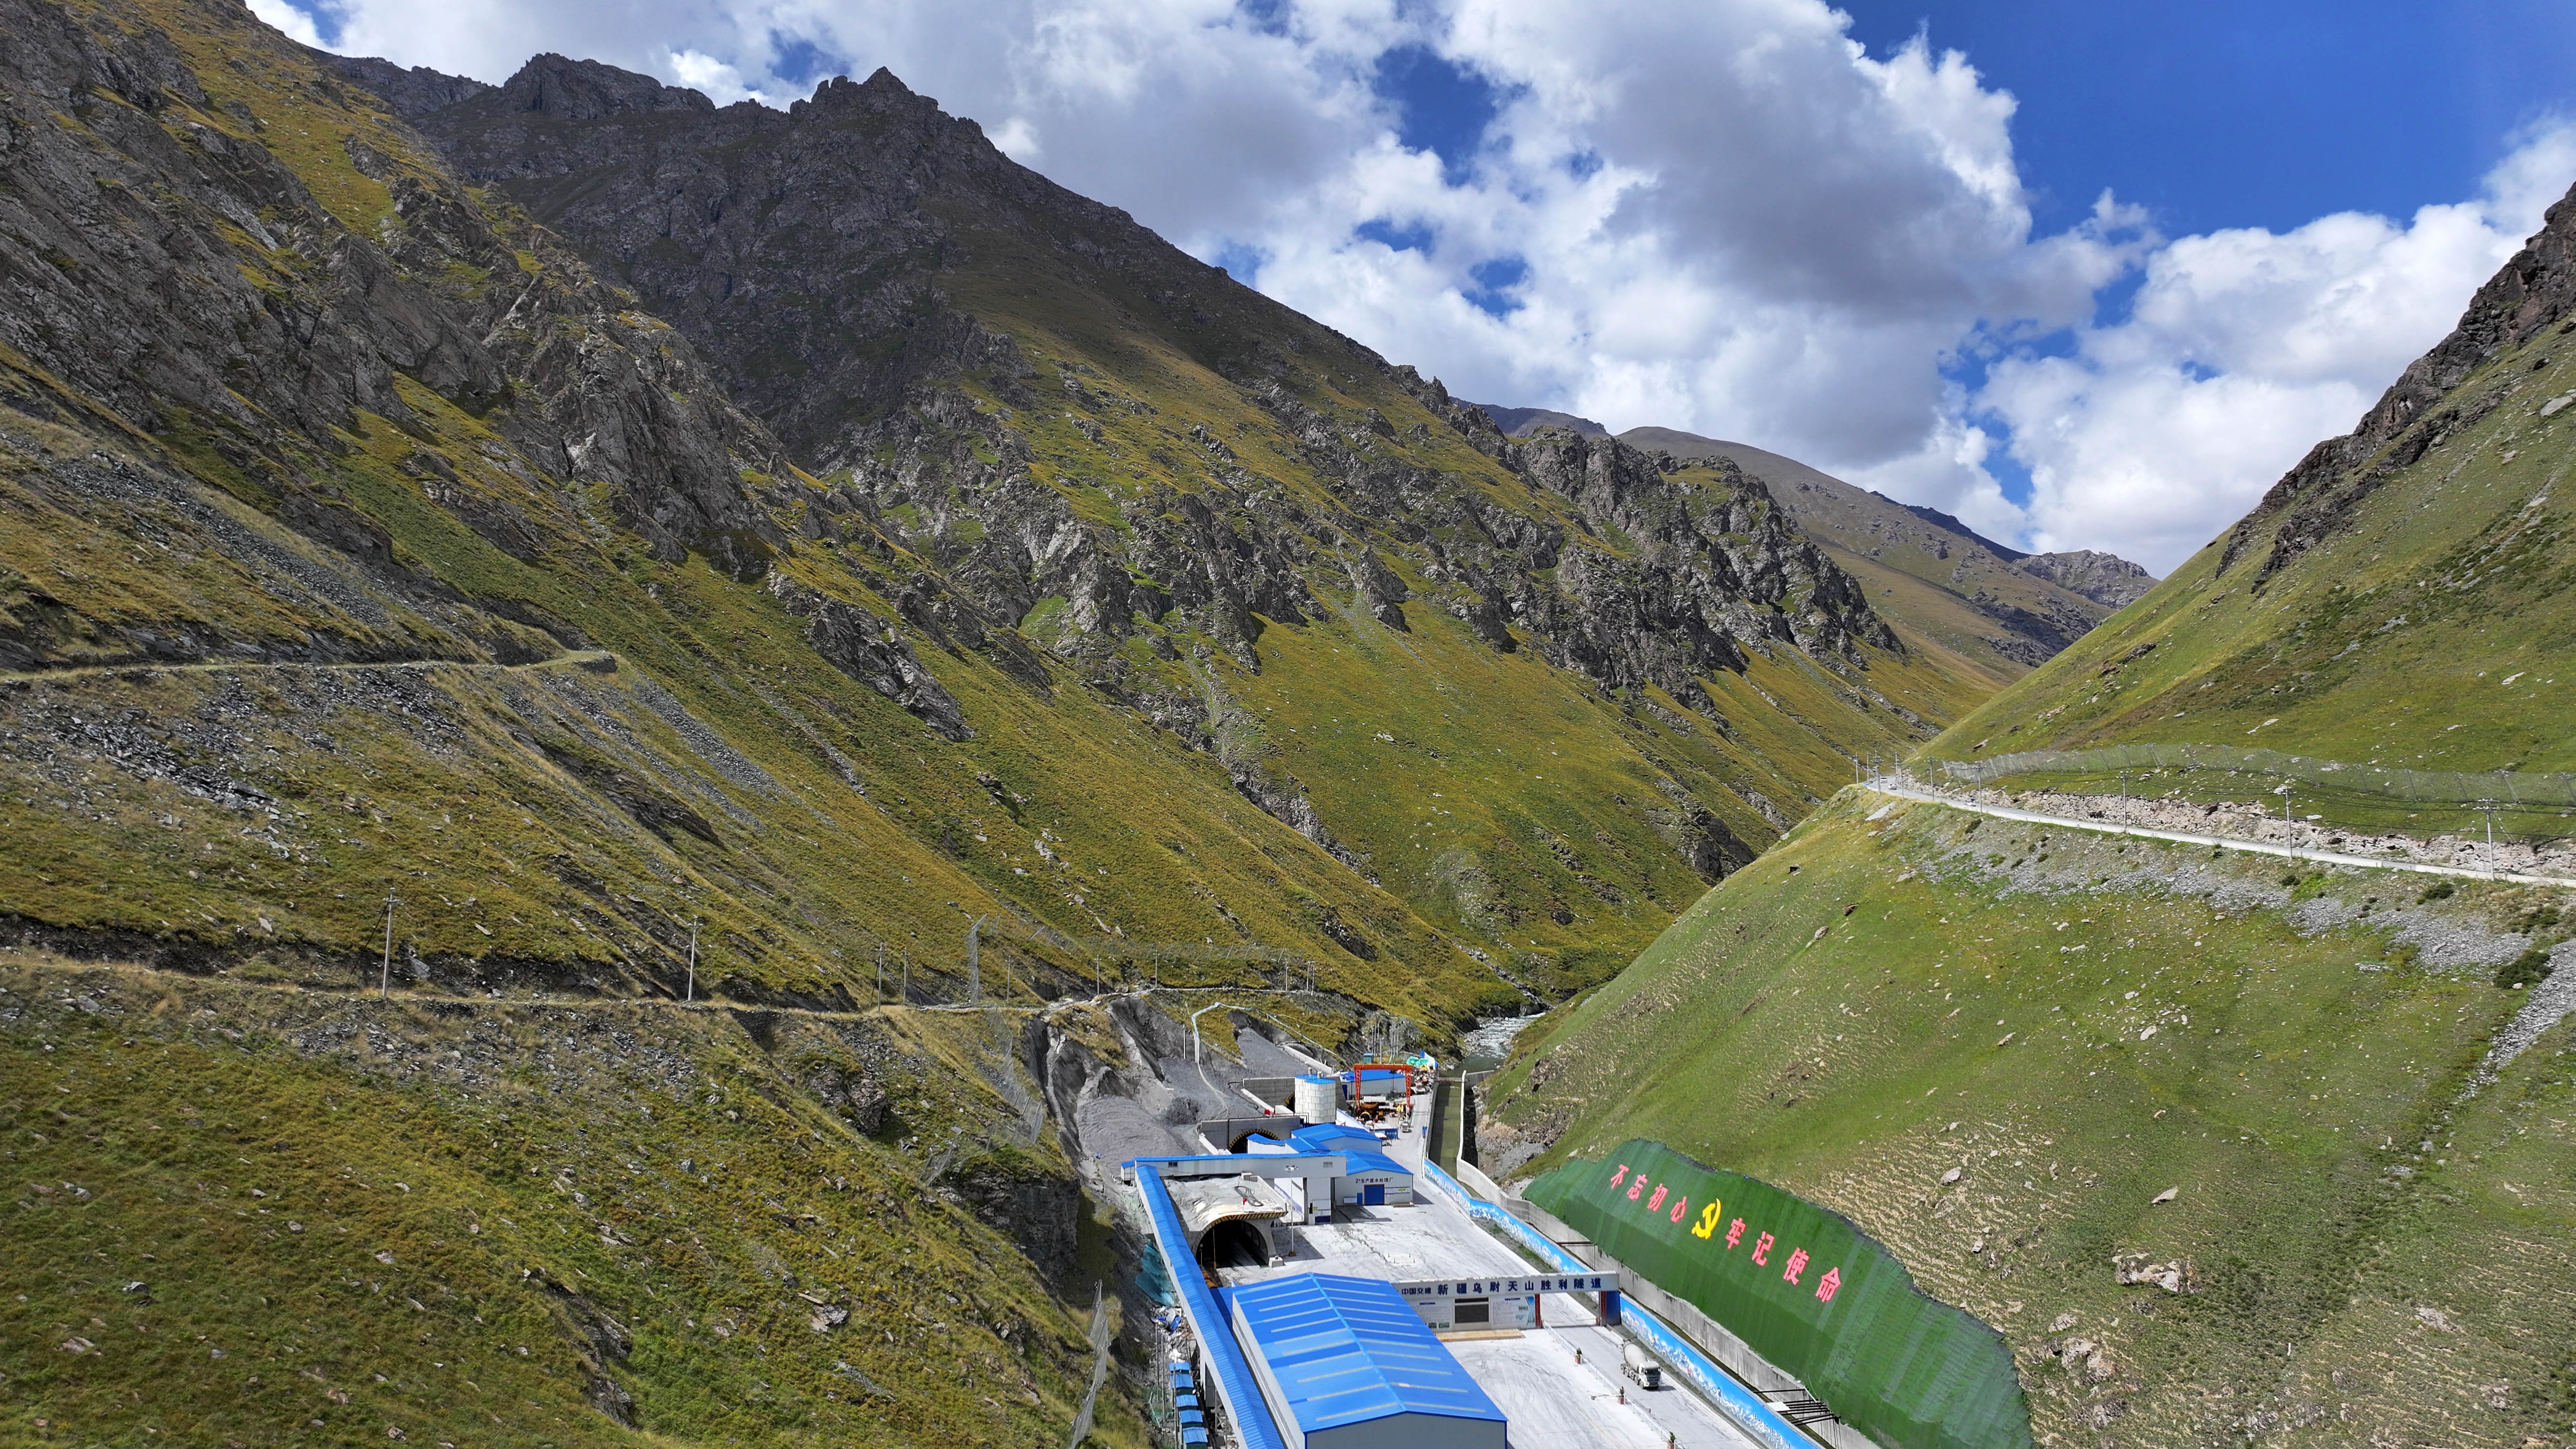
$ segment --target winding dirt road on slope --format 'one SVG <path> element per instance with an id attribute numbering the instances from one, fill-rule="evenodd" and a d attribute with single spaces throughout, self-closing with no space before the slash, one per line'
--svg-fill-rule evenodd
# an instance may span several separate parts
<path id="1" fill-rule="evenodd" d="M 2406 871 L 2433 875 L 2576 889 L 2576 880 L 2561 877 L 2379 858 L 2223 836 L 2154 829 L 2042 813 L 1981 802 L 1926 789 L 1889 775 L 1866 781 L 1863 788 L 1881 794 L 2006 819 L 2101 833 L 2154 839 L 2360 868 Z"/>

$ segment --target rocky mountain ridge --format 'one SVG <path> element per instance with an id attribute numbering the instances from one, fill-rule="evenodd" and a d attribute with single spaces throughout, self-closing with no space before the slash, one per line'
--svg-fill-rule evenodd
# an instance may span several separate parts
<path id="1" fill-rule="evenodd" d="M 2026 555 L 2017 561 L 2023 570 L 2087 598 L 2114 612 L 2141 597 L 2158 581 L 2142 567 L 2112 554 L 2086 549 Z"/>
<path id="2" fill-rule="evenodd" d="M 1659 457 L 1729 461 L 1765 483 L 1799 529 L 1827 547 L 1846 570 L 1868 581 L 1870 597 L 1895 626 L 2005 680 L 2041 663 L 2146 590 L 2153 578 L 2126 560 L 2094 552 L 2030 555 L 1983 537 L 1951 515 L 1923 506 L 1902 504 L 1765 449 L 1647 425 L 1618 435 L 1619 440 Z M 1607 435 L 1590 420 L 1535 409 L 1480 407 L 1491 417 L 1513 420 L 1508 432 L 1525 437 L 1553 428 Z"/>
<path id="3" fill-rule="evenodd" d="M 682 329 L 821 484 L 799 496 L 804 534 L 829 541 L 881 531 L 924 566 L 877 576 L 899 619 L 941 648 L 974 649 L 1044 696 L 1058 673 L 1218 754 L 1239 792 L 1366 875 L 1377 852 L 1314 798 L 1333 762 L 1292 763 L 1206 667 L 1211 658 L 1260 676 L 1266 630 L 1360 621 L 1404 637 L 1433 609 L 1491 651 L 1528 654 L 1613 696 L 1651 690 L 1730 729 L 1704 678 L 1774 654 L 1823 664 L 1837 694 L 1909 732 L 1947 707 L 1871 684 L 1868 656 L 1902 649 L 1843 570 L 1781 518 L 1768 489 L 1722 461 L 1657 463 L 1612 441 L 1515 443 L 1440 388 L 1234 283 L 1109 208 L 1054 187 L 887 74 L 831 81 L 785 112 L 730 106 L 602 65 L 542 55 L 498 88 L 317 54 L 416 123 L 466 175 L 504 190 Z M 1783 819 L 1773 785 L 1735 790 L 1734 809 L 1679 781 L 1658 790 L 1681 823 L 1661 827 L 1693 868 L 1720 869 Z M 1227 396 L 1173 396 L 1174 370 Z"/>
<path id="4" fill-rule="evenodd" d="M 922 522 L 898 528 L 996 620 L 1017 622 L 1042 599 L 1061 596 L 1074 633 L 1059 652 L 1105 661 L 1137 620 L 1191 609 L 1249 665 L 1262 618 L 1294 623 L 1325 610 L 1304 578 L 1318 563 L 1352 582 L 1380 622 L 1397 623 L 1411 590 L 1370 553 L 1388 538 L 1418 557 L 1438 603 L 1497 647 L 1512 647 L 1505 620 L 1530 628 L 1548 660 L 1618 689 L 1653 682 L 1682 697 L 1699 693 L 1690 675 L 1736 664 L 1739 638 L 1834 655 L 1856 642 L 1894 643 L 1845 578 L 1774 518 L 1760 485 L 1732 480 L 1727 504 L 1693 519 L 1691 493 L 1623 449 L 1514 448 L 1441 390 L 1237 286 L 1109 208 L 1069 193 L 1001 156 L 972 122 L 950 118 L 881 69 L 862 84 L 836 78 L 783 113 L 745 103 L 718 111 L 701 95 L 597 64 L 541 55 L 500 87 L 421 109 L 419 97 L 458 94 L 365 62 L 337 61 L 355 80 L 373 80 L 474 179 L 496 182 L 709 349 L 739 401 L 770 422 L 816 473 L 839 473 L 872 517 L 909 507 Z M 1084 518 L 1027 472 L 1036 451 L 1014 420 L 975 411 L 922 380 L 942 372 L 981 374 L 1014 409 L 1063 406 L 1074 418 L 1140 405 L 1060 367 L 1060 399 L 1010 337 L 958 314 L 935 280 L 944 259 L 975 246 L 976 222 L 999 214 L 1048 234 L 1062 264 L 1094 267 L 1147 322 L 1188 338 L 1245 387 L 1329 496 L 1319 498 L 1250 472 L 1222 438 L 1191 434 L 1193 462 L 1215 486 L 1195 496 L 1163 488 L 1123 502 L 1117 522 Z M 1296 396 L 1269 336 L 1241 337 L 1243 320 L 1314 339 L 1405 388 L 1477 448 L 1572 507 L 1570 518 L 1517 516 L 1402 455 L 1383 416 L 1334 417 Z M 1645 556 L 1623 567 L 1586 534 L 1650 543 Z M 888 368 L 867 362 L 891 334 L 900 360 Z M 821 367 L 775 367 L 780 352 L 832 361 Z M 1689 640 L 1677 650 L 1655 636 L 1669 628 Z M 957 461 L 980 446 L 997 461 Z"/>

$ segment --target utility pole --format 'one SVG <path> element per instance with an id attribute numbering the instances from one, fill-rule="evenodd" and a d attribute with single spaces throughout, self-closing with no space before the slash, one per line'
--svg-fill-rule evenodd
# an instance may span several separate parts
<path id="1" fill-rule="evenodd" d="M 885 946 L 881 942 L 876 950 L 877 982 L 876 998 L 880 1002 L 884 1000 L 885 972 Z"/>
<path id="2" fill-rule="evenodd" d="M 971 920 L 966 930 L 966 962 L 968 970 L 968 1002 L 973 1003 L 980 1001 L 980 970 L 978 934 L 985 917 L 979 916 Z"/>
<path id="3" fill-rule="evenodd" d="M 694 968 L 698 952 L 698 920 L 693 917 L 691 921 L 687 963 L 687 973 L 684 1002 L 694 1002 Z"/>
<path id="4" fill-rule="evenodd" d="M 382 961 L 380 969 L 380 999 L 389 999 L 390 958 L 395 910 L 398 904 L 398 896 L 389 889 L 385 902 L 386 915 Z"/>

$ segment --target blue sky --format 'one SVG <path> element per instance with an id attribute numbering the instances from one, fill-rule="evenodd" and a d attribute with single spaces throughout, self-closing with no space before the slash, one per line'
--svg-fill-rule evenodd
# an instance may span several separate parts
<path id="1" fill-rule="evenodd" d="M 2576 180 L 2576 4 L 2516 0 L 2077 4 L 2067 0 L 1501 0 L 620 0 L 294 0 L 250 0 L 256 13 L 309 40 L 498 81 L 540 49 L 594 58 L 700 88 L 720 102 L 786 103 L 832 69 L 889 67 L 1028 166 L 1129 212 L 1183 248 L 1473 399 L 1576 411 L 1616 428 L 1656 423 L 1773 448 L 2028 547 L 2108 547 L 2162 571 L 2223 528 L 2318 438 L 2344 431 Z"/>
<path id="2" fill-rule="evenodd" d="M 2175 234 L 2241 225 L 2286 229 L 2332 211 L 2359 210 L 2394 216 L 2469 194 L 2518 128 L 2576 107 L 2576 5 L 2562 0 L 2276 0 L 2238 4 L 2151 0 L 2087 4 L 2056 0 L 1841 0 L 1856 39 L 1885 55 L 1922 30 L 1936 46 L 1961 48 L 1991 84 L 2010 90 L 2020 103 L 2013 131 L 2024 180 L 2037 194 L 2040 225 L 2062 225 L 2106 187 L 2150 209 Z"/>
<path id="3" fill-rule="evenodd" d="M 2355 210 L 2394 216 L 2469 194 L 2525 127 L 2576 112 L 2576 4 L 2561 0 L 2274 0 L 2236 4 L 2157 0 L 2085 5 L 2063 0 L 1838 0 L 1854 38 L 1883 59 L 1917 37 L 1963 53 L 1988 83 L 2015 96 L 2014 149 L 2039 227 L 2052 230 L 2076 222 L 2105 188 L 2149 210 L 2164 231 L 2181 235 L 2227 227 L 2292 228 L 2326 213 Z M 1418 45 L 1387 52 L 1373 77 L 1376 91 L 1397 107 L 1403 144 L 1438 153 L 1453 173 L 1497 116 L 1496 85 Z"/>
<path id="4" fill-rule="evenodd" d="M 2163 0 L 2092 6 L 2056 0 L 1841 0 L 1851 38 L 1883 60 L 1914 44 L 1961 51 L 1988 84 L 2014 97 L 2013 148 L 2035 226 L 2043 232 L 2078 225 L 2107 190 L 2169 236 L 2245 227 L 2287 232 L 2328 213 L 2359 212 L 2398 217 L 2470 194 L 2524 134 L 2576 110 L 2576 6 L 2527 0 L 2438 4 L 2412 0 L 2284 0 L 2252 5 Z M 1445 179 L 1460 177 L 1498 116 L 1504 87 L 1419 45 L 1387 54 L 1372 80 L 1396 112 L 1400 141 L 1441 157 Z M 2067 360 L 2079 350 L 2072 327 L 2027 334 L 2009 348 L 1964 346 L 1940 360 L 1939 374 L 1970 396 L 1984 389 L 1999 358 Z M 2000 447 L 1982 460 L 2006 503 L 2026 511 L 2037 490 L 2029 464 Z M 1471 267 L 1464 297 L 1497 316 L 1515 304 L 1488 279 L 1527 271 L 1518 258 Z M 1359 234 L 1403 251 L 1430 248 L 1430 230 L 1373 218 Z M 2098 291 L 2094 307 L 2103 321 L 2123 318 L 2146 276 L 2137 270 Z M 2175 370 L 2194 383 L 2214 380 L 2217 370 L 2188 357 Z M 2008 433 L 2010 424 L 1988 409 L 1971 415 Z"/>

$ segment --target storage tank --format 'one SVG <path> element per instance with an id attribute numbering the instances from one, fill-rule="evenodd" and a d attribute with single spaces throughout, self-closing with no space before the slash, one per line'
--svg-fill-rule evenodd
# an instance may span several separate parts
<path id="1" fill-rule="evenodd" d="M 1293 1087 L 1293 1111 L 1310 1124 L 1332 1124 L 1338 1119 L 1340 1084 L 1335 1077 L 1320 1075 L 1303 1075 L 1296 1078 Z"/>

